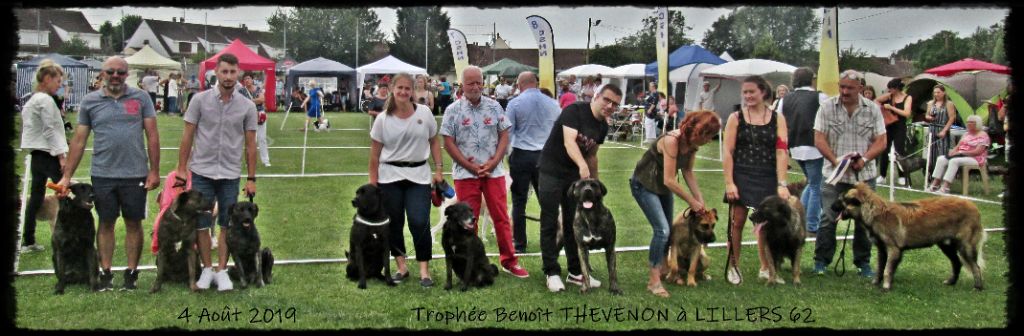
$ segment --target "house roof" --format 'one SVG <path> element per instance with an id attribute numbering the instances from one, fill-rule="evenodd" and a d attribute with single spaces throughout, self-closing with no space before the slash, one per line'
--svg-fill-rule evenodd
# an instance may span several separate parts
<path id="1" fill-rule="evenodd" d="M 36 30 L 37 14 L 39 18 L 40 29 L 46 30 L 49 29 L 48 24 L 52 24 L 70 32 L 89 33 L 98 34 L 85 17 L 82 12 L 56 9 L 31 9 L 17 8 L 13 10 L 19 22 L 19 30 Z"/>
<path id="2" fill-rule="evenodd" d="M 205 37 L 210 43 L 229 44 L 236 39 L 241 40 L 244 44 L 249 45 L 257 46 L 262 43 L 272 47 L 277 47 L 281 44 L 274 39 L 274 35 L 268 32 L 259 31 L 238 27 L 231 27 L 197 24 L 199 23 L 177 22 L 145 19 L 145 21 L 157 36 L 163 35 L 177 41 L 185 41 L 198 42 L 199 39 Z M 160 43 L 166 47 L 165 41 L 161 39 Z"/>

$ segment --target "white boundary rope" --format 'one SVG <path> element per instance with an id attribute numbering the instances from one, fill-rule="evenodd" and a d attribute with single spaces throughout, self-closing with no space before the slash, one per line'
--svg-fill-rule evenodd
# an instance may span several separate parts
<path id="1" fill-rule="evenodd" d="M 316 259 L 275 260 L 274 265 L 322 264 L 337 263 L 348 263 L 348 258 L 319 258 Z M 45 275 L 53 274 L 55 270 L 49 269 L 47 270 L 36 270 L 20 272 L 14 274 L 20 276 Z M 616 247 L 616 252 L 635 252 L 648 251 L 650 246 L 633 246 L 629 247 Z M 523 257 L 540 257 L 541 253 L 536 252 L 532 253 L 517 253 L 516 256 Z M 138 265 L 137 270 L 151 270 L 156 269 L 156 265 Z M 726 247 L 726 243 L 714 243 L 706 244 L 710 248 L 721 248 Z M 983 230 L 986 232 L 1004 232 L 1007 228 L 991 228 Z M 756 240 L 740 242 L 742 246 L 753 246 L 757 245 Z M 846 236 L 837 236 L 836 240 L 853 240 L 853 235 Z M 442 260 L 445 258 L 445 254 L 432 254 L 432 258 Z M 122 266 L 111 267 L 112 271 L 121 271 L 127 267 Z M 485 253 L 489 257 L 498 257 L 500 253 Z M 606 253 L 604 249 L 592 251 L 591 253 Z M 816 238 L 806 238 L 805 242 L 814 242 Z M 563 249 L 558 255 L 566 255 Z M 233 261 L 227 265 L 234 265 Z"/>
<path id="2" fill-rule="evenodd" d="M 25 172 L 22 176 L 22 184 L 21 207 L 20 215 L 18 219 L 18 229 L 16 235 L 16 254 L 12 272 L 17 273 L 20 259 L 20 248 L 22 240 L 22 233 L 24 229 L 24 222 L 27 215 L 27 201 L 29 197 L 29 180 L 31 177 L 31 164 L 30 155 L 26 155 L 24 162 Z"/>

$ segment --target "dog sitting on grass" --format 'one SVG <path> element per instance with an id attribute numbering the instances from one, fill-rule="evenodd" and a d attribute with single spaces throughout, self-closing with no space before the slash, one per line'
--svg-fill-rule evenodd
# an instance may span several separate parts
<path id="1" fill-rule="evenodd" d="M 201 267 L 196 247 L 198 217 L 203 214 L 209 214 L 213 208 L 213 202 L 203 198 L 202 193 L 197 190 L 189 190 L 179 194 L 162 217 L 157 236 L 159 246 L 156 260 L 157 276 L 150 293 L 161 291 L 162 283 L 167 281 L 187 283 L 191 291 L 198 293 L 199 289 L 196 284 Z"/>
<path id="2" fill-rule="evenodd" d="M 366 289 L 366 279 L 370 277 L 382 280 L 389 286 L 397 285 L 390 275 L 389 250 L 389 217 L 384 208 L 384 192 L 378 187 L 371 184 L 365 184 L 357 189 L 356 196 L 352 201 L 352 205 L 357 209 L 350 232 L 350 243 L 351 254 L 345 252 L 349 260 L 346 270 L 346 277 L 351 280 L 358 281 L 358 289 Z"/>
<path id="3" fill-rule="evenodd" d="M 99 290 L 99 272 L 96 248 L 96 232 L 95 221 L 91 211 L 94 205 L 94 196 L 93 187 L 85 182 L 70 185 L 70 195 L 59 202 L 59 211 L 51 238 L 51 243 L 53 248 L 52 259 L 54 270 L 57 280 L 55 287 L 55 294 L 64 294 L 66 285 L 80 283 L 88 283 L 93 291 Z"/>
<path id="4" fill-rule="evenodd" d="M 704 247 L 715 240 L 714 228 L 717 221 L 717 210 L 713 209 L 702 211 L 693 211 L 688 208 L 674 219 L 670 232 L 670 244 L 666 259 L 666 264 L 669 270 L 664 280 L 682 285 L 683 279 L 681 267 L 686 267 L 686 286 L 697 287 L 697 280 L 705 280 L 710 279 L 710 275 L 704 272 L 709 267 L 710 259 L 705 252 Z"/>
<path id="5" fill-rule="evenodd" d="M 467 203 L 457 203 L 446 208 L 445 213 L 446 218 L 442 235 L 442 244 L 445 254 L 447 278 L 444 289 L 449 291 L 452 287 L 452 271 L 460 280 L 461 284 L 460 291 L 466 291 L 469 286 L 482 287 L 491 285 L 498 273 L 497 266 L 489 262 L 485 254 L 484 246 L 481 240 L 476 234 L 473 219 L 473 211 Z"/>
<path id="6" fill-rule="evenodd" d="M 261 248 L 261 241 L 255 222 L 259 209 L 256 204 L 244 201 L 233 204 L 229 209 L 229 224 L 227 230 L 227 244 L 231 247 L 230 253 L 235 265 L 228 269 L 229 275 L 235 280 L 240 280 L 243 289 L 250 285 L 254 285 L 258 288 L 270 283 L 272 279 L 273 256 L 269 247 Z"/>

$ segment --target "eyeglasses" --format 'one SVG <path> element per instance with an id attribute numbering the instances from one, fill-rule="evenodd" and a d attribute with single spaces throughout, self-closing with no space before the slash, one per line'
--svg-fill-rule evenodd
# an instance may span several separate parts
<path id="1" fill-rule="evenodd" d="M 855 71 L 846 71 L 841 74 L 840 79 L 861 80 L 863 76 L 859 73 Z"/>
<path id="2" fill-rule="evenodd" d="M 606 96 L 602 96 L 602 99 L 606 102 L 604 103 L 609 104 L 614 108 L 618 108 L 619 104 L 618 102 Z"/>
<path id="3" fill-rule="evenodd" d="M 116 69 L 118 70 L 112 69 L 108 69 L 104 70 L 104 72 L 109 75 L 115 75 L 115 71 L 118 76 L 124 76 L 128 74 L 128 71 L 125 69 Z"/>

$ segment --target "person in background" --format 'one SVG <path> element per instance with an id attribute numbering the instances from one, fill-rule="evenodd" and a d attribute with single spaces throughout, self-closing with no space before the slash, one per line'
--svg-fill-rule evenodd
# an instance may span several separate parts
<path id="1" fill-rule="evenodd" d="M 657 122 L 658 104 L 660 101 L 660 95 L 657 89 L 657 83 L 651 82 L 649 85 L 649 90 L 647 95 L 644 100 L 645 108 L 644 133 L 645 135 L 644 143 L 648 143 L 654 140 L 657 136 Z"/>
<path id="2" fill-rule="evenodd" d="M 901 157 L 907 153 L 906 145 L 907 131 L 907 120 L 911 117 L 913 102 L 913 97 L 903 92 L 904 85 L 902 80 L 894 77 L 887 85 L 888 92 L 877 98 L 865 96 L 865 98 L 872 99 L 880 106 L 884 121 L 886 124 L 887 146 L 879 160 L 879 172 L 880 176 L 875 183 L 884 183 L 889 170 L 889 152 L 894 150 L 897 155 Z M 905 178 L 897 165 L 897 171 L 900 175 L 898 185 L 905 185 Z M 867 89 L 871 86 L 865 86 L 865 93 Z"/>
<path id="3" fill-rule="evenodd" d="M 727 279 L 731 284 L 738 285 L 743 281 L 738 267 L 739 263 L 743 228 L 746 221 L 749 208 L 755 208 L 766 198 L 775 195 L 788 200 L 787 173 L 789 158 L 787 154 L 788 144 L 788 134 L 787 121 L 782 114 L 770 110 L 767 101 L 771 96 L 771 87 L 761 76 L 751 76 L 744 79 L 741 86 L 743 107 L 729 116 L 724 133 L 723 169 L 726 186 L 725 191 L 725 200 L 729 205 L 730 217 L 733 221 L 730 225 L 731 234 L 729 248 Z M 758 254 L 760 261 L 759 278 L 768 279 L 767 262 L 764 253 L 765 246 L 761 223 L 754 228 L 758 243 Z"/>
<path id="4" fill-rule="evenodd" d="M 186 111 L 188 106 L 195 94 L 199 92 L 199 83 L 195 75 L 191 75 L 190 79 L 186 85 L 187 93 L 187 97 L 186 97 L 184 106 L 182 107 L 182 111 Z"/>
<path id="5" fill-rule="evenodd" d="M 713 90 L 711 89 L 711 85 L 709 81 L 703 81 L 703 91 L 700 93 L 699 98 L 698 105 L 700 109 L 711 111 L 715 111 L 715 104 L 714 106 L 715 95 L 721 87 L 721 79 L 718 83 Z"/>
<path id="6" fill-rule="evenodd" d="M 52 98 L 62 84 L 64 73 L 61 66 L 49 59 L 45 59 L 40 62 L 34 77 L 35 83 L 32 95 L 22 108 L 22 121 L 21 148 L 30 152 L 31 162 L 29 174 L 31 175 L 30 194 L 26 208 L 21 248 L 21 253 L 40 251 L 44 249 L 43 245 L 38 244 L 35 238 L 37 212 L 42 205 L 46 190 L 47 179 L 55 182 L 59 181 L 64 170 L 69 149 L 59 108 Z"/>
<path id="7" fill-rule="evenodd" d="M 512 95 L 513 91 L 513 87 L 509 84 L 507 79 L 499 79 L 499 83 L 496 87 L 494 91 L 494 97 L 498 102 L 501 106 L 503 110 L 507 108 L 508 102 Z"/>
<path id="8" fill-rule="evenodd" d="M 946 90 L 944 84 L 936 84 L 933 89 L 933 99 L 927 103 L 927 112 L 924 119 L 929 123 L 929 130 L 932 135 L 932 141 L 934 142 L 931 147 L 930 162 L 935 162 L 939 156 L 944 155 L 950 151 L 951 144 L 949 131 L 955 120 L 957 113 L 956 107 L 946 94 Z"/>
<path id="9" fill-rule="evenodd" d="M 427 106 L 431 111 L 434 109 L 434 97 L 433 93 L 428 88 L 428 77 L 420 75 L 416 78 L 414 95 L 416 104 L 418 104 Z"/>
<path id="10" fill-rule="evenodd" d="M 592 76 L 588 76 L 583 79 L 583 82 L 580 93 L 580 100 L 586 102 L 590 102 L 593 98 L 595 93 L 595 89 L 596 85 L 594 83 L 594 79 Z"/>
<path id="11" fill-rule="evenodd" d="M 389 96 L 389 89 L 387 84 L 379 83 L 375 92 L 375 94 L 372 99 L 368 106 L 368 111 L 367 113 L 371 116 L 371 120 L 375 120 L 378 115 L 383 112 L 386 107 L 385 104 Z"/>
<path id="12" fill-rule="evenodd" d="M 679 108 L 677 104 L 674 96 L 668 96 L 666 106 L 666 121 L 667 131 L 670 131 L 674 129 L 678 126 L 677 120 L 679 112 Z"/>
<path id="13" fill-rule="evenodd" d="M 985 165 L 987 158 L 987 149 L 991 142 L 987 133 L 981 130 L 982 118 L 977 115 L 971 115 L 966 120 L 967 132 L 960 140 L 956 147 L 950 150 L 947 155 L 938 157 L 932 176 L 933 180 L 927 189 L 927 191 L 949 194 L 950 186 L 961 167 L 979 167 Z"/>
<path id="14" fill-rule="evenodd" d="M 146 75 L 140 79 L 140 87 L 144 90 L 149 93 L 153 105 L 156 106 L 157 96 L 158 91 L 160 83 L 160 78 L 155 71 L 147 69 L 145 73 Z"/>
<path id="15" fill-rule="evenodd" d="M 323 122 L 323 98 L 324 96 L 323 89 L 319 87 L 315 80 L 310 80 L 309 84 L 310 88 L 309 94 L 303 101 L 301 105 L 303 109 L 307 109 L 307 118 L 302 131 L 305 131 L 311 120 L 314 118 L 316 119 L 313 123 L 314 131 L 319 132 L 321 128 L 319 124 Z"/>
<path id="16" fill-rule="evenodd" d="M 446 110 L 448 105 L 452 102 L 452 96 L 453 92 L 452 88 L 452 84 L 448 82 L 446 76 L 440 76 L 440 89 L 438 93 L 438 102 L 437 107 L 439 107 L 439 111 L 435 114 L 442 114 Z"/>
<path id="17" fill-rule="evenodd" d="M 573 103 L 577 101 L 577 98 L 570 88 L 568 83 L 563 81 L 561 87 L 561 95 L 559 98 L 559 102 L 560 108 L 564 109 L 564 108 Z"/>
<path id="18" fill-rule="evenodd" d="M 770 107 L 770 111 L 780 112 L 781 114 L 781 109 L 778 108 L 778 106 L 781 101 L 789 92 L 789 87 L 783 84 L 777 86 L 774 99 Z"/>
<path id="19" fill-rule="evenodd" d="M 254 83 L 252 74 L 244 74 L 242 85 L 238 90 L 244 96 L 252 101 L 256 106 L 258 115 L 257 126 L 257 146 L 261 162 L 267 167 L 271 167 L 269 155 L 268 140 L 266 132 L 266 125 L 267 115 L 264 103 L 265 99 L 263 89 Z"/>
<path id="20" fill-rule="evenodd" d="M 776 112 L 781 112 L 785 118 L 789 132 L 788 137 L 789 154 L 799 165 L 807 182 L 802 194 L 798 195 L 805 209 L 806 229 L 808 235 L 812 236 L 816 234 L 819 227 L 822 204 L 821 199 L 821 190 L 824 177 L 822 170 L 824 160 L 822 155 L 815 145 L 814 134 L 814 122 L 821 104 L 828 99 L 827 95 L 814 89 L 814 71 L 807 67 L 800 67 L 794 71 L 792 81 L 793 91 L 778 102 Z"/>

